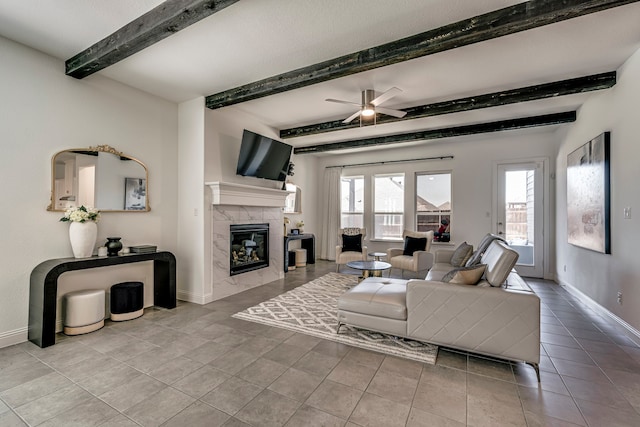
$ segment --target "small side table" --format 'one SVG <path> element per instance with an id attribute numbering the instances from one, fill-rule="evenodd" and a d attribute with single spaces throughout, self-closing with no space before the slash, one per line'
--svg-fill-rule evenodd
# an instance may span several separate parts
<path id="1" fill-rule="evenodd" d="M 384 252 L 370 252 L 372 253 L 368 253 L 368 256 L 374 257 L 374 260 L 377 261 L 381 261 L 382 256 L 383 257 L 386 257 L 387 254 Z"/>
<path id="2" fill-rule="evenodd" d="M 315 238 L 314 234 L 308 233 L 304 234 L 297 235 L 287 234 L 284 238 L 284 273 L 288 272 L 290 263 L 287 255 L 289 251 L 288 247 L 291 240 L 301 240 L 301 248 L 306 249 L 307 251 L 307 264 L 315 264 Z M 290 265 L 295 266 L 295 263 Z"/>
<path id="3" fill-rule="evenodd" d="M 359 280 L 362 280 L 368 277 L 382 277 L 382 272 L 391 268 L 391 264 L 385 262 L 377 261 L 354 261 L 346 263 L 347 267 L 358 270 L 362 271 L 362 275 Z"/>

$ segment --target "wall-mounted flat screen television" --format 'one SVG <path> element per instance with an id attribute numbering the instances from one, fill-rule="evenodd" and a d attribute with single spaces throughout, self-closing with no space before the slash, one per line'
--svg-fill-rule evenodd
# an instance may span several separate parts
<path id="1" fill-rule="evenodd" d="M 292 146 L 284 143 L 255 133 L 244 129 L 237 166 L 237 175 L 250 176 L 285 182 L 286 178 L 292 150 Z"/>

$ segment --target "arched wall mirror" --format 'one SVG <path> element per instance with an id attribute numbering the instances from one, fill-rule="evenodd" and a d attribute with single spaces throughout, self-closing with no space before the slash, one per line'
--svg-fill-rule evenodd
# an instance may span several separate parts
<path id="1" fill-rule="evenodd" d="M 52 175 L 51 200 L 47 210 L 54 211 L 64 211 L 70 207 L 79 206 L 95 207 L 101 211 L 115 211 L 138 212 L 150 210 L 148 195 L 148 172 L 146 166 L 138 160 L 126 155 L 107 145 L 100 145 L 95 147 L 72 149 L 61 151 L 55 154 L 52 159 Z"/>

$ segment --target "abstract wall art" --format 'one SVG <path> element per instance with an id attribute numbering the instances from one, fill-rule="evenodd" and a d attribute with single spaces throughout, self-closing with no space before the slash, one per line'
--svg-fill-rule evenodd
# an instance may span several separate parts
<path id="1" fill-rule="evenodd" d="M 610 229 L 610 132 L 604 132 L 572 152 L 567 157 L 567 184 L 568 240 L 570 244 L 606 254 L 611 254 Z"/>

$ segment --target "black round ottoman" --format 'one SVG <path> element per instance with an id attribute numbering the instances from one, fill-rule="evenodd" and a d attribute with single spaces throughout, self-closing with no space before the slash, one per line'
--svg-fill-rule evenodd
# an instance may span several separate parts
<path id="1" fill-rule="evenodd" d="M 112 321 L 124 321 L 134 319 L 143 315 L 143 305 L 144 301 L 143 282 L 124 282 L 112 285 L 110 292 L 110 309 Z"/>

